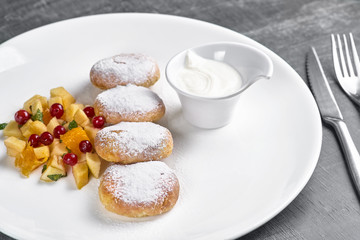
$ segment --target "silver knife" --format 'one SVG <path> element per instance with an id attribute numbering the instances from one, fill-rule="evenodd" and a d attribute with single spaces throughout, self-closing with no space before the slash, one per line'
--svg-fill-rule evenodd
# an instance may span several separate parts
<path id="1" fill-rule="evenodd" d="M 327 80 L 323 70 L 318 56 L 313 46 L 307 56 L 306 65 L 307 73 L 311 89 L 317 103 L 321 115 L 324 122 L 328 124 L 334 128 L 341 144 L 350 173 L 358 194 L 360 197 L 360 156 L 345 123 Z"/>

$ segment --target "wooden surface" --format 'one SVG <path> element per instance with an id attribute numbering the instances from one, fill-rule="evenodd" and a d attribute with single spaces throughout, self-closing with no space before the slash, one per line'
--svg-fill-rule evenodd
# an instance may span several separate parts
<path id="1" fill-rule="evenodd" d="M 332 67 L 330 51 L 330 33 L 342 33 L 353 32 L 360 51 L 360 2 L 347 0 L 233 0 L 229 1 L 207 0 L 150 0 L 144 1 L 140 0 L 132 1 L 96 0 L 83 1 L 69 0 L 24 0 L 20 1 L 12 0 L 0 0 L 0 43 L 22 33 L 37 27 L 62 20 L 82 16 L 102 13 L 119 12 L 139 12 L 160 13 L 176 15 L 198 19 L 217 24 L 239 32 L 259 42 L 275 52 L 286 61 L 305 79 L 305 55 L 311 45 L 316 47 L 333 91 L 356 145 L 360 148 L 360 112 L 350 100 L 346 97 L 337 84 Z M 319 161 L 314 173 L 306 187 L 289 206 L 269 222 L 240 239 L 360 239 L 360 204 L 352 186 L 342 153 L 333 131 L 325 126 L 323 130 L 323 144 Z M 0 233 L 0 240 L 12 239 Z"/>

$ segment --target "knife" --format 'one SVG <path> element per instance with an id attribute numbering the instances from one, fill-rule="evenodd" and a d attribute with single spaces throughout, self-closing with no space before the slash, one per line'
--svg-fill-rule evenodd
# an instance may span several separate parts
<path id="1" fill-rule="evenodd" d="M 352 179 L 358 195 L 360 198 L 360 156 L 343 119 L 342 115 L 334 97 L 325 75 L 318 56 L 314 47 L 312 47 L 310 52 L 307 55 L 306 64 L 306 68 L 311 90 L 315 98 L 321 115 L 324 122 L 328 124 L 335 129 L 336 134 L 339 139 L 342 149 L 344 153 L 348 168 L 351 174 Z"/>

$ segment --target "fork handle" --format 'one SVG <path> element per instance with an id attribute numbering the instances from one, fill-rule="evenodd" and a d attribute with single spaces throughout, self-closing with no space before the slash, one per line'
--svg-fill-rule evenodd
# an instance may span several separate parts
<path id="1" fill-rule="evenodd" d="M 360 156 L 347 127 L 344 121 L 338 119 L 328 118 L 327 119 L 323 119 L 327 122 L 332 126 L 333 126 L 340 141 L 341 145 L 342 148 L 345 155 L 345 159 L 347 163 L 348 168 L 351 174 L 352 179 L 357 191 L 359 198 L 360 196 Z"/>

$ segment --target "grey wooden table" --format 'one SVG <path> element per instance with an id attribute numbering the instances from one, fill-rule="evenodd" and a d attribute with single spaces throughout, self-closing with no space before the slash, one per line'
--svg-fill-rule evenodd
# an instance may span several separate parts
<path id="1" fill-rule="evenodd" d="M 304 62 L 306 53 L 311 45 L 316 47 L 324 66 L 325 71 L 329 78 L 332 89 L 342 111 L 356 145 L 360 148 L 360 112 L 350 100 L 341 91 L 335 80 L 331 62 L 329 33 L 353 33 L 360 48 L 360 2 L 348 0 L 234 0 L 227 1 L 207 0 L 149 0 L 145 1 L 139 0 L 132 1 L 96 0 L 81 1 L 71 0 L 0 0 L 0 43 L 24 32 L 43 25 L 66 19 L 93 14 L 116 12 L 144 12 L 169 14 L 183 16 L 202 20 L 223 26 L 243 34 L 259 42 L 275 52 L 291 65 L 302 77 L 306 79 Z M 323 143 L 319 162 L 312 177 L 304 189 L 294 201 L 284 210 L 269 222 L 240 239 L 360 239 L 360 203 L 354 191 L 349 177 L 341 150 L 332 130 L 323 126 Z M 4 234 L 0 233 L 0 240 L 12 239 Z"/>

